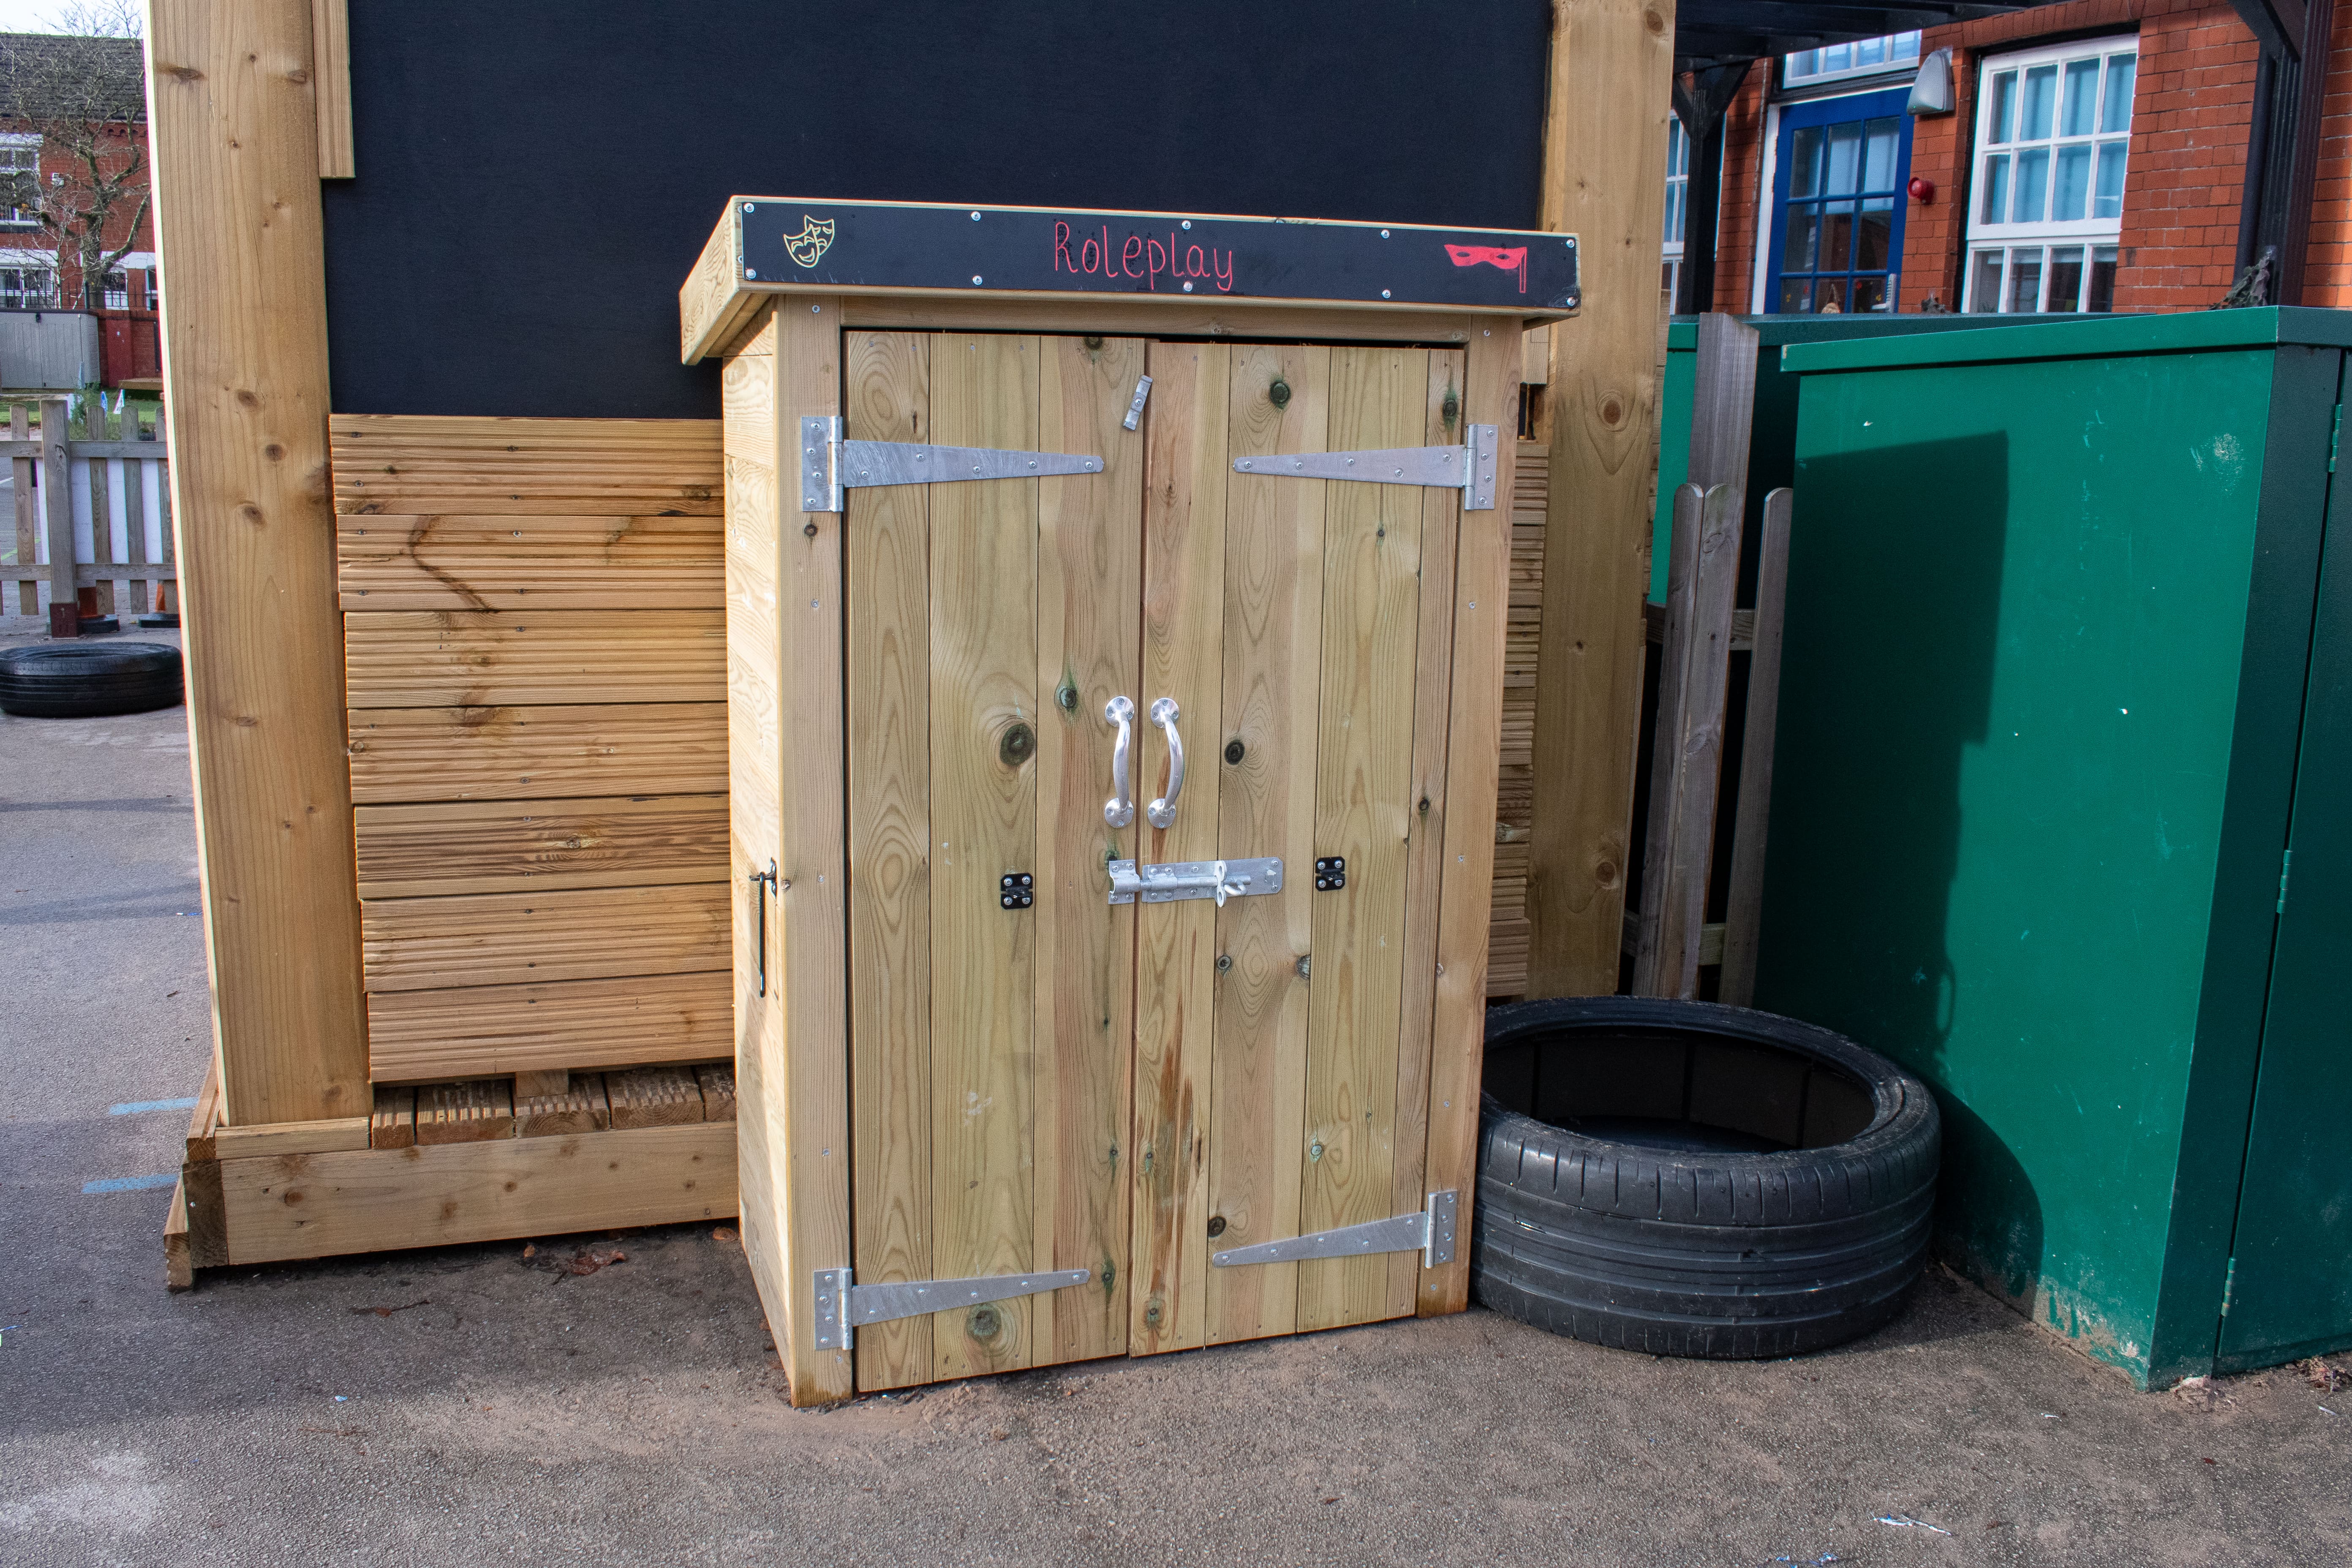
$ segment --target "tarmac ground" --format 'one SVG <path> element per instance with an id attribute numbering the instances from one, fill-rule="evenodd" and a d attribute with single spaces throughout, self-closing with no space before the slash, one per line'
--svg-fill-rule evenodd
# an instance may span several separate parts
<path id="1" fill-rule="evenodd" d="M 187 1118 L 211 1047 L 184 709 L 112 720 L 0 720 L 0 1561 L 22 1564 L 618 1563 L 1811 1564 L 2317 1564 L 2352 1562 L 2352 1385 L 2332 1390 L 2294 1368 L 2144 1395 L 1941 1269 L 1929 1272 L 1903 1318 L 1864 1341 L 1804 1360 L 1726 1363 L 1654 1359 L 1556 1338 L 1489 1312 L 965 1383 L 809 1412 L 788 1407 L 740 1247 L 713 1226 L 681 1226 L 205 1272 L 192 1293 L 164 1290 L 161 1236 Z"/>

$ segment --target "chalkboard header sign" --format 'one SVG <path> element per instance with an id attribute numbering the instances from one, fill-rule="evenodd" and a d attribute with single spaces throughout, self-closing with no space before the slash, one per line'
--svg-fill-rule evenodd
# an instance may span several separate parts
<path id="1" fill-rule="evenodd" d="M 736 204 L 744 283 L 831 289 L 1192 296 L 1549 313 L 1577 309 L 1580 294 L 1575 238 L 1559 234 L 1195 215 L 752 198 Z"/>

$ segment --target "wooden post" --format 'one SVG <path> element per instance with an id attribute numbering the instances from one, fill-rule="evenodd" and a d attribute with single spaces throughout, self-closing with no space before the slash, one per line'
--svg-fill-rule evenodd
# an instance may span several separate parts
<path id="1" fill-rule="evenodd" d="M 1690 1000 L 1696 996 L 1720 779 L 1732 618 L 1739 563 L 1743 491 L 1738 485 L 1716 485 L 1702 493 L 1696 484 L 1684 484 L 1675 494 L 1669 593 L 1660 679 L 1641 910 L 1632 988 L 1634 994 Z"/>
<path id="2" fill-rule="evenodd" d="M 41 529 L 36 507 L 33 462 L 28 457 L 12 458 L 12 471 L 17 563 L 21 569 L 31 570 L 38 559 Z M 30 438 L 29 422 L 23 403 L 12 403 L 9 414 L 9 439 L 21 444 Z M 18 584 L 18 612 L 27 616 L 39 615 L 38 583 L 26 578 Z"/>
<path id="3" fill-rule="evenodd" d="M 367 1115 L 370 1110 L 331 490 L 327 468 L 328 373 L 311 13 L 308 0 L 153 0 L 150 27 L 150 113 L 157 228 L 173 282 L 163 310 L 163 358 L 200 853 L 215 1030 L 228 1123 L 282 1122 Z"/>
<path id="4" fill-rule="evenodd" d="M 1793 492 L 1784 487 L 1769 492 L 1763 506 L 1750 668 L 1736 814 L 1718 1001 L 1737 1007 L 1753 1005 L 1777 725 L 1778 690 Z"/>
<path id="5" fill-rule="evenodd" d="M 320 178 L 352 178 L 355 174 L 350 82 L 347 0 L 311 0 L 314 70 L 317 91 L 317 131 Z"/>
<path id="6" fill-rule="evenodd" d="M 92 563 L 100 569 L 94 574 L 99 593 L 98 610 L 101 616 L 116 613 L 119 600 L 128 595 L 117 593 L 119 580 L 104 569 L 117 563 L 113 533 L 110 478 L 108 459 L 89 457 L 87 461 L 92 542 Z M 91 433 L 88 438 L 94 442 L 106 440 L 106 418 L 101 406 L 89 416 Z"/>
<path id="7" fill-rule="evenodd" d="M 1555 0 L 1549 108 L 1545 132 L 1543 225 L 1579 236 L 1582 312 L 1555 328 L 1553 366 L 1547 394 L 1550 468 L 1533 759 L 1536 795 L 1528 884 L 1529 996 L 1614 994 L 1618 982 L 1644 650 L 1643 613 L 1656 430 L 1660 244 L 1675 17 L 1673 0 Z"/>
<path id="8" fill-rule="evenodd" d="M 51 398 L 40 401 L 41 461 L 39 490 L 47 545 L 53 635 L 59 623 L 78 625 L 78 609 L 61 617 L 57 606 L 76 607 L 79 604 L 69 477 L 68 405 L 66 400 Z"/>

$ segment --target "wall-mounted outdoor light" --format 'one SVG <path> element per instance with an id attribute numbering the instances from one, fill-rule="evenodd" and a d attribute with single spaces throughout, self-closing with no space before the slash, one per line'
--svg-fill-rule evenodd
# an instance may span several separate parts
<path id="1" fill-rule="evenodd" d="M 1954 113 L 1955 102 L 1954 71 L 1950 48 L 1937 48 L 1924 59 L 1916 77 L 1906 106 L 1907 112 L 1915 117 L 1935 117 Z"/>

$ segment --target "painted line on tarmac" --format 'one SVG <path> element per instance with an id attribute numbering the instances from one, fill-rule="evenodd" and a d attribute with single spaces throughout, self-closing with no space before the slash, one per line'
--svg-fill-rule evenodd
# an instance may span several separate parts
<path id="1" fill-rule="evenodd" d="M 86 1183 L 81 1190 L 84 1194 L 92 1194 L 152 1190 L 173 1186 L 181 1180 L 179 1173 L 99 1180 Z"/>
<path id="2" fill-rule="evenodd" d="M 107 1114 L 118 1116 L 168 1110 L 192 1110 L 197 1102 L 194 1097 L 184 1099 L 129 1102 L 112 1105 Z"/>

